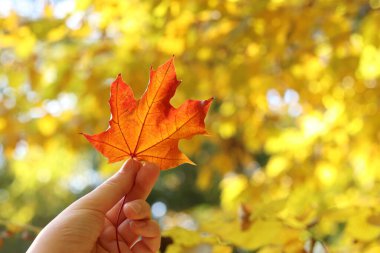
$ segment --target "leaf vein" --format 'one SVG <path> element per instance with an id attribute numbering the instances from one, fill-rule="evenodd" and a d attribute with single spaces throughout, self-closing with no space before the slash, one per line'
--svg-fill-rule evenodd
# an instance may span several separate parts
<path id="1" fill-rule="evenodd" d="M 111 144 L 107 142 L 91 138 L 91 141 L 97 142 L 108 145 L 125 153 L 126 154 L 127 154 L 129 153 L 124 150 Z"/>
<path id="2" fill-rule="evenodd" d="M 134 150 L 133 153 L 136 153 L 140 140 L 141 136 L 142 133 L 145 125 L 146 120 L 151 108 L 152 108 L 152 105 L 149 106 L 149 104 L 148 105 L 148 110 L 146 114 L 142 123 L 142 125 L 138 136 L 136 145 Z M 160 85 L 155 94 L 152 101 L 154 101 L 162 84 L 165 79 L 170 67 L 172 63 L 171 61 L 170 64 L 167 69 L 160 83 Z M 148 97 L 146 99 L 146 103 L 149 103 L 147 101 Z"/>
<path id="3" fill-rule="evenodd" d="M 170 137 L 180 130 L 183 127 L 191 120 L 197 116 L 197 114 L 194 114 L 194 115 L 184 122 L 180 127 L 176 127 L 176 130 L 174 131 L 165 138 L 158 142 L 141 151 L 139 151 L 136 155 L 140 154 L 153 147 L 157 145 L 166 140 L 171 139 Z"/>
<path id="4" fill-rule="evenodd" d="M 130 154 L 131 152 L 131 150 L 129 146 L 122 130 L 119 123 L 120 122 L 119 115 L 119 107 L 118 103 L 119 89 L 119 80 L 118 80 L 116 88 L 117 88 L 116 91 L 116 106 L 117 116 L 118 122 L 116 123 L 121 133 L 125 143 L 126 144 L 129 151 Z"/>

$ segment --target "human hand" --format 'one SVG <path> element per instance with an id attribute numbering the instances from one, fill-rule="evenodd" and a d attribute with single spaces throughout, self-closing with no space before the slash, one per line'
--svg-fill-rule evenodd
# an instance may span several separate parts
<path id="1" fill-rule="evenodd" d="M 130 158 L 124 165 L 121 170 L 94 190 L 72 204 L 62 212 L 41 231 L 27 252 L 30 253 L 118 253 L 118 246 L 116 240 L 116 228 L 118 222 L 118 237 L 120 252 L 131 253 L 150 253 L 158 251 L 160 244 L 160 233 L 158 224 L 150 217 L 150 206 L 145 201 L 152 189 L 159 175 L 159 167 L 149 163 L 143 164 Z M 120 207 L 124 201 L 124 205 L 118 221 Z"/>

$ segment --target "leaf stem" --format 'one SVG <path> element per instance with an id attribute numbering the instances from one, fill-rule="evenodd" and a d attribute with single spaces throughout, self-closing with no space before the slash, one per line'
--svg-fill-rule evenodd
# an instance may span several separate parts
<path id="1" fill-rule="evenodd" d="M 116 241 L 117 245 L 118 253 L 121 253 L 119 242 L 119 237 L 118 228 L 119 226 L 121 213 L 123 209 L 123 207 L 126 201 L 127 195 L 127 193 L 123 198 L 123 200 L 119 209 L 116 223 Z"/>

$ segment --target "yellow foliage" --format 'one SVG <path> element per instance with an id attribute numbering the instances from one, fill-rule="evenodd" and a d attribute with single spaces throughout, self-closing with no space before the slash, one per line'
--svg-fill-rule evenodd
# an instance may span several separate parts
<path id="1" fill-rule="evenodd" d="M 359 72 L 365 79 L 372 79 L 376 78 L 380 76 L 380 67 L 377 63 L 379 62 L 380 58 L 380 50 L 378 50 L 375 46 L 371 45 L 366 45 L 368 46 L 365 46 L 360 59 Z"/>
<path id="2" fill-rule="evenodd" d="M 273 156 L 268 163 L 266 168 L 268 176 L 271 177 L 276 177 L 287 169 L 289 165 L 289 162 L 287 157 L 279 156 Z"/>
<path id="3" fill-rule="evenodd" d="M 222 207 L 228 209 L 232 209 L 236 208 L 236 206 L 241 200 L 239 197 L 243 192 L 246 188 L 248 184 L 248 181 L 246 177 L 242 175 L 233 175 L 230 177 L 228 177 L 224 179 L 221 183 L 222 191 L 221 199 L 221 203 Z"/>
<path id="4" fill-rule="evenodd" d="M 368 220 L 369 211 L 367 210 L 360 210 L 360 212 L 356 214 L 356 215 L 349 218 L 347 225 L 346 232 L 346 236 L 350 238 L 354 238 L 361 241 L 371 241 L 378 237 L 380 234 L 380 228 L 369 223 Z"/>

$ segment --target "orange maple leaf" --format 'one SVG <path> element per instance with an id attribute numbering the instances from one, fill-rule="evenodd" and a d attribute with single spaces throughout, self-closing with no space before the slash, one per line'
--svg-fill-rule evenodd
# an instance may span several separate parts
<path id="1" fill-rule="evenodd" d="M 151 69 L 148 87 L 142 96 L 140 100 L 136 100 L 130 86 L 124 83 L 120 74 L 111 86 L 111 96 L 109 101 L 111 112 L 111 118 L 109 122 L 109 128 L 105 131 L 101 133 L 93 135 L 83 134 L 92 145 L 100 152 L 109 159 L 109 162 L 115 162 L 129 158 L 134 158 L 143 161 L 148 161 L 156 164 L 163 170 L 175 167 L 183 163 L 188 163 L 193 164 L 191 160 L 179 150 L 178 145 L 179 140 L 184 138 L 188 139 L 197 134 L 206 134 L 204 119 L 212 102 L 212 98 L 203 101 L 195 100 L 188 100 L 178 108 L 174 108 L 170 103 L 170 99 L 174 96 L 176 89 L 180 83 L 177 79 L 174 64 L 174 59 L 172 58 L 155 71 Z"/>

